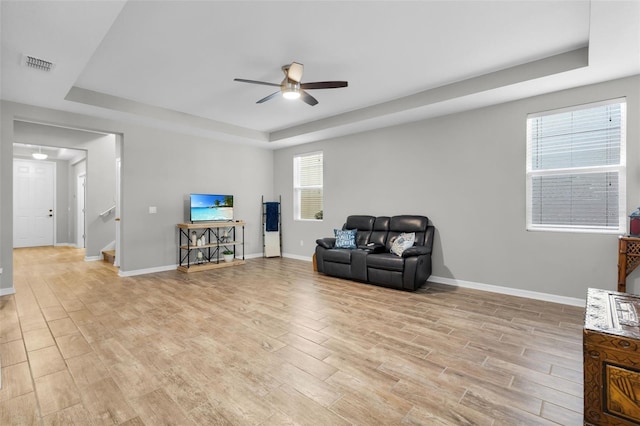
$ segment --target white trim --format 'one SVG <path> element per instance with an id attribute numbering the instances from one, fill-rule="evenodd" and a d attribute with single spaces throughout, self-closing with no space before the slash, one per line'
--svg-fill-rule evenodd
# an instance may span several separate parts
<path id="1" fill-rule="evenodd" d="M 55 243 L 54 246 L 57 247 L 72 247 L 77 248 L 76 244 L 72 243 Z"/>
<path id="2" fill-rule="evenodd" d="M 0 297 L 3 296 L 11 295 L 16 293 L 14 286 L 9 288 L 5 289 L 0 288 Z"/>
<path id="3" fill-rule="evenodd" d="M 556 295 L 544 293 L 493 285 L 436 276 L 431 275 L 427 281 L 447 285 L 475 289 L 484 291 L 522 297 L 531 299 L 547 301 L 562 304 L 574 306 L 585 307 L 586 303 L 584 299 Z M 312 262 L 312 257 L 308 257 L 285 253 L 284 252 L 283 257 Z"/>
<path id="4" fill-rule="evenodd" d="M 311 262 L 312 261 L 312 257 L 309 257 L 303 256 L 287 253 L 283 253 L 282 257 L 290 258 L 298 260 L 307 261 Z"/>
<path id="5" fill-rule="evenodd" d="M 126 271 L 119 270 L 118 275 L 121 277 L 128 277 L 147 274 L 176 270 L 179 265 L 175 264 L 173 265 L 168 265 L 157 267 L 141 269 L 138 270 Z"/>
<path id="6" fill-rule="evenodd" d="M 469 288 L 484 291 L 521 297 L 574 306 L 582 307 L 586 307 L 586 300 L 584 299 L 563 296 L 525 290 L 493 285 L 436 276 L 431 275 L 428 280 L 436 283 L 465 288 Z"/>
<path id="7" fill-rule="evenodd" d="M 464 288 L 469 288 L 484 291 L 521 297 L 580 307 L 585 307 L 586 303 L 586 299 L 575 298 L 525 290 L 461 280 L 435 276 L 431 275 L 427 281 L 442 284 Z M 128 277 L 153 273 L 169 271 L 177 269 L 178 264 L 128 271 L 124 271 L 120 270 L 118 274 L 121 277 Z M 282 257 L 305 261 L 312 262 L 312 257 L 306 256 L 302 256 L 289 253 L 283 253 Z M 259 258 L 263 257 L 261 253 L 246 254 L 244 259 Z M 99 257 L 92 260 L 99 260 Z"/>
<path id="8" fill-rule="evenodd" d="M 118 275 L 121 277 L 128 277 L 147 274 L 176 270 L 179 264 L 174 264 L 172 265 L 168 265 L 149 268 L 127 271 L 119 270 Z M 263 257 L 262 253 L 251 254 L 245 255 L 245 259 L 254 258 L 259 258 Z"/>
<path id="9" fill-rule="evenodd" d="M 607 105 L 611 105 L 621 103 L 626 103 L 627 99 L 625 96 L 622 97 L 605 100 L 593 102 L 589 102 L 577 105 L 570 106 L 556 109 L 543 111 L 532 113 L 527 114 L 527 119 L 532 118 L 537 118 L 542 117 L 548 115 L 559 114 L 567 112 L 577 111 L 588 108 L 594 108 Z"/>
<path id="10" fill-rule="evenodd" d="M 103 260 L 103 256 L 101 255 L 97 256 L 86 256 L 84 259 L 84 261 L 88 262 L 93 261 Z"/>

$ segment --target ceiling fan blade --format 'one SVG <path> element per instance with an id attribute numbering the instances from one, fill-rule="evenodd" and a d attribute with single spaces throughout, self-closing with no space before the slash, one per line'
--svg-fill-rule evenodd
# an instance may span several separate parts
<path id="1" fill-rule="evenodd" d="M 310 89 L 324 89 L 348 87 L 348 81 L 326 81 L 324 82 L 312 82 L 304 83 L 300 85 L 301 89 L 309 90 Z"/>
<path id="2" fill-rule="evenodd" d="M 301 81 L 304 67 L 303 64 L 297 63 L 298 62 L 293 62 L 289 67 L 288 71 L 287 72 L 287 77 L 291 80 L 293 80 L 299 83 Z"/>
<path id="3" fill-rule="evenodd" d="M 280 87 L 280 84 L 274 83 L 265 82 L 253 80 L 243 79 L 235 78 L 234 81 L 235 81 L 254 84 L 265 85 L 271 86 Z"/>
<path id="4" fill-rule="evenodd" d="M 306 103 L 311 106 L 318 104 L 318 102 L 314 97 L 310 95 L 306 92 L 302 90 L 300 90 L 301 97 L 300 99 Z"/>
<path id="5" fill-rule="evenodd" d="M 281 93 L 281 91 L 277 91 L 257 101 L 256 103 L 263 103 L 275 97 Z"/>

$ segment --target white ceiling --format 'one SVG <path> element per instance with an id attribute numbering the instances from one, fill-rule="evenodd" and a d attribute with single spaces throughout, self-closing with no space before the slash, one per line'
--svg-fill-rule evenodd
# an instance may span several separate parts
<path id="1" fill-rule="evenodd" d="M 282 1 L 1 1 L 2 59 L 1 99 L 159 127 L 192 134 L 274 148 L 391 125 L 640 73 L 640 1 Z M 262 104 L 254 103 L 278 88 L 234 82 L 234 77 L 278 83 L 282 80 L 281 66 L 296 61 L 305 65 L 302 81 L 348 80 L 348 88 L 309 91 L 320 103 L 312 108 L 301 101 L 289 101 L 279 97 Z M 54 62 L 54 70 L 47 73 L 23 66 L 23 53 Z"/>

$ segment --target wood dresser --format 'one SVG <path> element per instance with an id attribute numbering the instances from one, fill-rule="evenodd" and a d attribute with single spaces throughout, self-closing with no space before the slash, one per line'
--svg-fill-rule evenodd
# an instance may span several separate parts
<path id="1" fill-rule="evenodd" d="M 584 371 L 584 423 L 588 425 L 640 425 L 640 296 L 617 292 L 597 289 L 588 289 L 583 337 Z"/>

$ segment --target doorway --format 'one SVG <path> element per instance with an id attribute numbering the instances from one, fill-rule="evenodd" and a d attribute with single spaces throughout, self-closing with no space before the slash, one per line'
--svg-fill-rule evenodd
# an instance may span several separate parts
<path id="1" fill-rule="evenodd" d="M 122 135 L 21 120 L 14 120 L 14 134 L 13 153 L 14 159 L 23 159 L 32 160 L 33 153 L 49 155 L 46 161 L 55 162 L 57 178 L 56 189 L 57 211 L 54 217 L 55 235 L 53 245 L 70 246 L 84 248 L 85 261 L 102 260 L 101 252 L 111 245 L 116 238 L 114 215 L 105 217 L 100 214 L 114 204 L 116 195 L 114 165 L 116 156 L 122 158 L 121 151 Z M 84 191 L 77 187 L 83 183 L 78 181 L 78 177 L 84 174 Z"/>

